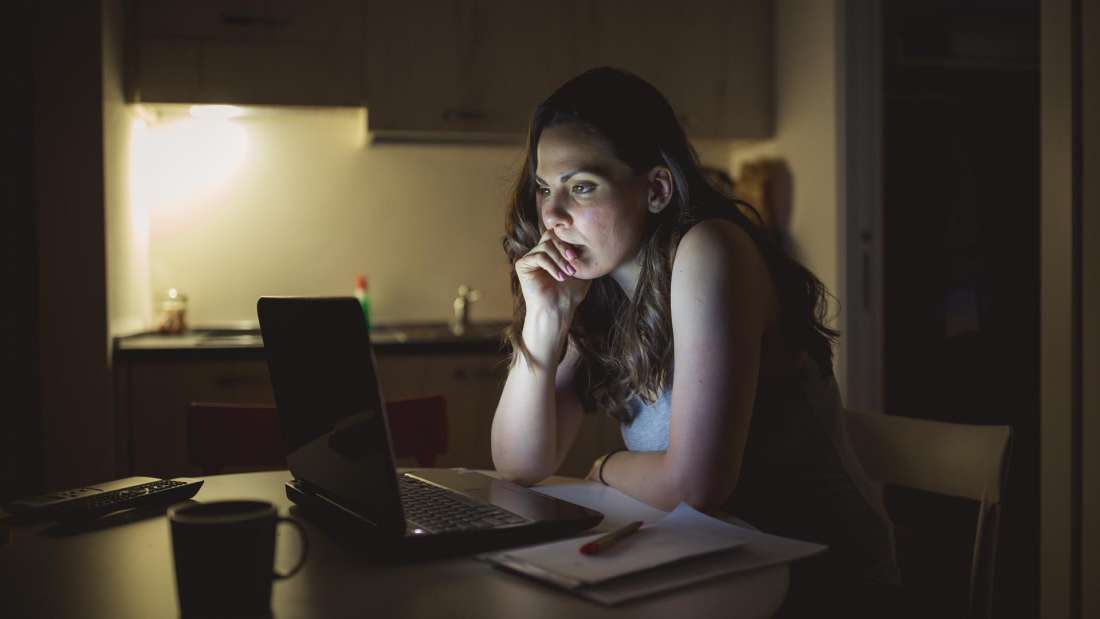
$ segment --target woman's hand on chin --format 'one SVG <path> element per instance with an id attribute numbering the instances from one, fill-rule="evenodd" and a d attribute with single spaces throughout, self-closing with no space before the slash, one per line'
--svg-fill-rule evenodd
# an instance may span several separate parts
<path id="1" fill-rule="evenodd" d="M 537 245 L 514 264 L 528 312 L 543 313 L 550 312 L 566 318 L 571 318 L 576 308 L 583 300 L 592 282 L 576 278 L 578 252 L 575 247 L 557 238 L 552 229 L 546 229 Z"/>

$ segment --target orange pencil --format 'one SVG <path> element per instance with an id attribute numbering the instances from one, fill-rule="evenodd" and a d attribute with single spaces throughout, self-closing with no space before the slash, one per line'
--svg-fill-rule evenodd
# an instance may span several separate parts
<path id="1" fill-rule="evenodd" d="M 635 521 L 620 528 L 604 535 L 581 546 L 579 550 L 581 554 L 590 555 L 597 554 L 609 548 L 623 539 L 639 530 L 645 524 L 641 521 Z"/>

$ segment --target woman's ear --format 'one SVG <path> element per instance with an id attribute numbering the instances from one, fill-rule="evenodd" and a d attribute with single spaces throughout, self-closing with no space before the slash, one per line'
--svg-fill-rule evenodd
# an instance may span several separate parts
<path id="1" fill-rule="evenodd" d="M 656 166 L 647 173 L 648 194 L 647 199 L 647 208 L 650 213 L 657 214 L 663 211 L 671 201 L 674 188 L 671 172 L 666 166 Z"/>

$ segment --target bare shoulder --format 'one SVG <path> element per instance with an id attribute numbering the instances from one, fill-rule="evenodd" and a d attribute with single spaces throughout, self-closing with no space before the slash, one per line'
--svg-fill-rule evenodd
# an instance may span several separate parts
<path id="1" fill-rule="evenodd" d="M 710 219 L 695 224 L 682 237 L 674 253 L 673 266 L 673 278 L 676 279 L 676 271 L 714 270 L 739 279 L 749 277 L 751 281 L 760 282 L 756 278 L 768 279 L 767 268 L 760 251 L 751 237 L 742 227 L 733 221 L 721 219 Z"/>
<path id="2" fill-rule="evenodd" d="M 775 310 L 777 303 L 772 280 L 761 251 L 748 233 L 736 222 L 720 219 L 712 219 L 697 223 L 683 235 L 674 255 L 671 287 L 674 307 L 689 299 L 693 301 L 689 306 L 709 296 L 719 303 L 733 303 L 741 309 L 763 316 L 770 316 Z"/>

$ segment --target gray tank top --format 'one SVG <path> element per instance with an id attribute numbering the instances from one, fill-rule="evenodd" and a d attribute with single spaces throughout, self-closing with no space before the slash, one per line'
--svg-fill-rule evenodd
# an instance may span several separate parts
<path id="1" fill-rule="evenodd" d="M 858 461 L 849 440 L 837 384 L 831 371 L 822 371 L 812 360 L 793 376 L 759 386 L 737 487 L 725 505 L 725 510 L 767 532 L 830 545 L 829 561 L 863 582 L 897 584 L 898 578 L 892 525 L 883 505 L 881 487 L 869 478 Z M 620 426 L 626 447 L 632 451 L 665 451 L 668 447 L 671 394 L 667 390 L 651 405 L 636 397 L 627 404 L 633 420 Z"/>

